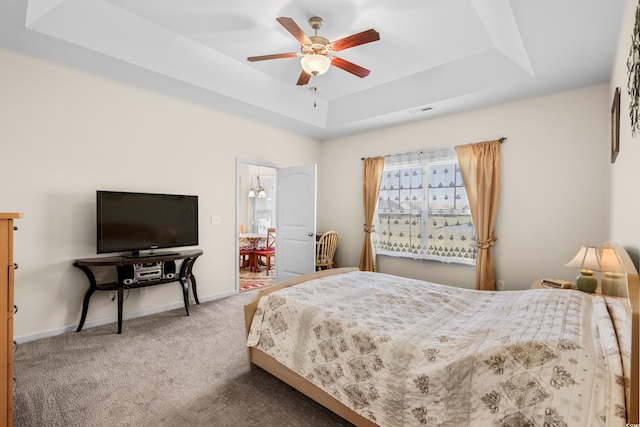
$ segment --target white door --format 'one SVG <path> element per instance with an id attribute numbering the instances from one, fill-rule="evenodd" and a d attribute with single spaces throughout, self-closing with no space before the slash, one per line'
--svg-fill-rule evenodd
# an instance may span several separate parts
<path id="1" fill-rule="evenodd" d="M 277 220 L 276 245 L 276 279 L 280 281 L 315 271 L 315 238 L 316 216 L 316 165 L 278 168 L 277 179 L 278 196 L 276 203 Z"/>

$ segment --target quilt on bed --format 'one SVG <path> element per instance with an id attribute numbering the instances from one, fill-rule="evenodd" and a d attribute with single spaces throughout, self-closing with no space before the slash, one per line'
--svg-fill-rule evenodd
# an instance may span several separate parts
<path id="1" fill-rule="evenodd" d="M 565 290 L 538 290 L 503 292 L 474 291 L 377 273 L 353 272 L 318 279 L 266 295 L 260 301 L 249 332 L 248 344 L 270 355 L 365 417 L 382 426 L 444 425 L 449 426 L 625 426 L 624 388 L 620 351 L 606 301 L 601 297 Z"/>

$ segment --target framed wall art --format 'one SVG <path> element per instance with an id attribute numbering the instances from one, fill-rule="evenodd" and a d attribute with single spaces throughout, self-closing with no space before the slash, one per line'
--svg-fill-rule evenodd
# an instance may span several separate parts
<path id="1" fill-rule="evenodd" d="M 615 163 L 619 150 L 619 140 L 620 118 L 620 89 L 618 86 L 615 90 L 613 101 L 611 109 L 611 163 Z"/>
<path id="2" fill-rule="evenodd" d="M 636 136 L 636 132 L 640 130 L 640 2 L 636 8 L 635 21 L 633 32 L 631 39 L 631 45 L 627 61 L 628 81 L 628 92 L 630 100 L 629 106 L 630 114 L 632 136 Z"/>

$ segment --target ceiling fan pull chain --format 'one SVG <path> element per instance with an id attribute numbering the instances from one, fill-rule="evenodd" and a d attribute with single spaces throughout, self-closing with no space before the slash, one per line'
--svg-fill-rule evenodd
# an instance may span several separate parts
<path id="1" fill-rule="evenodd" d="M 317 88 L 316 86 L 312 87 L 312 88 L 314 95 L 314 101 L 313 105 L 315 109 L 317 106 Z"/>

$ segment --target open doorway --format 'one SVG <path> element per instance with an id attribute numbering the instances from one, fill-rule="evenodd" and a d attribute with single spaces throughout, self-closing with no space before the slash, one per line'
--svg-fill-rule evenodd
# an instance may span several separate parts
<path id="1" fill-rule="evenodd" d="M 240 251 L 241 234 L 240 229 L 245 233 L 257 233 L 258 241 L 251 244 L 259 246 L 261 237 L 266 239 L 266 235 L 260 235 L 261 231 L 270 226 L 277 229 L 275 250 L 278 254 L 272 258 L 274 265 L 265 276 L 273 283 L 315 271 L 316 180 L 317 165 L 310 165 L 285 167 L 264 162 L 236 158 L 236 254 L 236 290 L 240 291 L 240 273 L 247 260 Z M 267 176 L 273 176 L 272 200 L 255 203 L 255 199 L 260 199 L 260 187 L 264 187 L 265 195 L 262 199 L 267 199 L 269 194 L 265 186 Z M 262 274 L 266 272 L 266 266 L 260 266 Z M 260 185 L 258 185 L 257 176 L 260 176 Z"/>
<path id="2" fill-rule="evenodd" d="M 276 227 L 277 174 L 277 166 L 263 162 L 248 160 L 238 160 L 237 165 L 237 225 L 236 229 L 238 246 L 238 258 L 236 272 L 236 289 L 240 292 L 266 287 L 276 282 L 275 257 L 268 258 L 258 255 L 260 249 L 265 248 L 270 244 L 269 237 L 269 229 Z"/>

